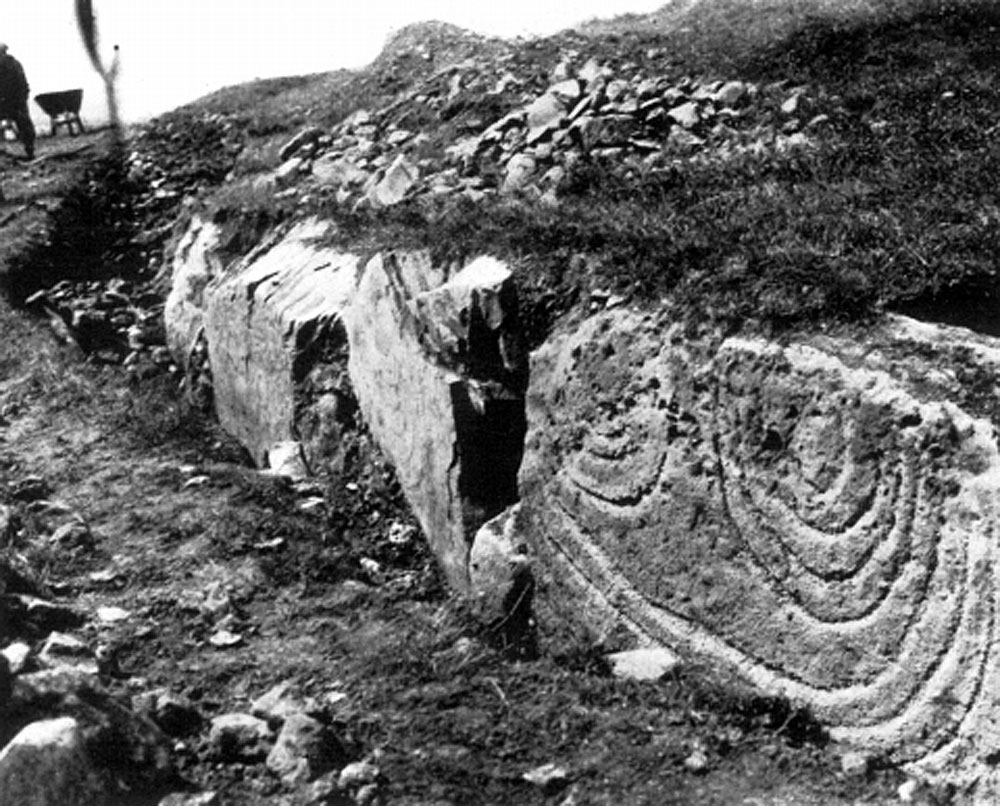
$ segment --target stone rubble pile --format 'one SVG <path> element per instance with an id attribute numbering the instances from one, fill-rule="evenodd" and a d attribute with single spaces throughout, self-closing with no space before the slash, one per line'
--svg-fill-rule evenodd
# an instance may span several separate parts
<path id="1" fill-rule="evenodd" d="M 554 203 L 560 185 L 574 167 L 587 160 L 622 171 L 665 170 L 678 161 L 729 160 L 743 156 L 760 157 L 812 147 L 834 112 L 836 99 L 818 99 L 804 87 L 728 80 L 670 79 L 637 73 L 624 78 L 592 58 L 570 77 L 564 64 L 555 73 L 557 79 L 539 94 L 509 72 L 495 80 L 473 61 L 439 72 L 384 109 L 360 109 L 329 132 L 312 126 L 296 134 L 280 151 L 281 166 L 264 180 L 286 195 L 310 195 L 315 189 L 332 195 L 340 205 L 388 207 L 409 198 L 460 195 L 476 201 L 492 194 L 520 194 Z"/>
<path id="2" fill-rule="evenodd" d="M 131 369 L 149 365 L 167 369 L 174 364 L 167 346 L 163 318 L 163 301 L 161 295 L 117 277 L 107 281 L 92 281 L 75 283 L 65 280 L 50 288 L 37 292 L 26 300 L 26 306 L 42 309 L 57 327 L 62 323 L 63 329 L 82 350 L 100 363 L 123 364 Z"/>
<path id="3" fill-rule="evenodd" d="M 231 168 L 233 159 L 242 147 L 240 130 L 235 121 L 217 114 L 205 116 L 185 115 L 164 119 L 135 133 L 126 160 L 130 214 L 142 217 L 143 229 L 131 241 L 141 265 L 125 279 L 118 277 L 77 282 L 66 280 L 30 295 L 24 304 L 45 314 L 58 334 L 66 341 L 75 342 L 94 362 L 121 365 L 140 376 L 157 371 L 177 369 L 166 346 L 163 319 L 163 289 L 159 287 L 163 248 L 176 225 L 179 204 L 205 188 L 219 185 Z"/>

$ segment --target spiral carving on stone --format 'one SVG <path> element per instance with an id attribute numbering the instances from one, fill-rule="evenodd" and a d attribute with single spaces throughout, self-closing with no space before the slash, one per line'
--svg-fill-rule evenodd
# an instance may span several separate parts
<path id="1" fill-rule="evenodd" d="M 846 363 L 834 354 L 805 345 L 778 346 L 755 340 L 730 340 L 713 350 L 665 344 L 657 332 L 633 321 L 631 329 L 585 325 L 572 339 L 537 358 L 533 381 L 558 389 L 559 405 L 533 408 L 531 441 L 542 460 L 526 468 L 527 506 L 540 547 L 593 606 L 609 613 L 640 635 L 728 665 L 759 684 L 810 706 L 839 736 L 907 761 L 942 759 L 997 716 L 982 704 L 995 679 L 996 497 L 1000 472 L 993 429 L 947 401 L 923 400 L 883 371 Z M 573 345 L 573 361 L 555 357 Z"/>

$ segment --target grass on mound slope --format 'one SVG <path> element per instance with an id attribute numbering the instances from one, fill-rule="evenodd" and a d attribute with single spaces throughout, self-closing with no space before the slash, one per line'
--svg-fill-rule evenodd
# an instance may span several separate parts
<path id="1" fill-rule="evenodd" d="M 509 198 L 468 205 L 451 201 L 353 215 L 334 208 L 327 212 L 341 222 L 345 240 L 429 246 L 448 259 L 486 252 L 512 259 L 521 268 L 538 337 L 552 317 L 573 304 L 587 288 L 599 287 L 646 299 L 670 295 L 698 320 L 710 319 L 737 327 L 750 320 L 773 328 L 820 321 L 861 320 L 883 309 L 935 306 L 937 315 L 990 329 L 998 295 L 996 254 L 1000 254 L 1000 201 L 995 178 L 1000 167 L 1000 37 L 1000 7 L 992 2 L 927 2 L 854 5 L 856 13 L 789 13 L 805 3 L 701 4 L 713 23 L 658 29 L 647 19 L 622 23 L 614 34 L 619 47 L 674 47 L 676 72 L 802 85 L 831 102 L 835 111 L 816 148 L 702 163 L 678 162 L 672 168 L 621 178 L 613 165 L 584 164 L 565 181 L 561 203 L 553 208 Z M 743 35 L 734 41 L 726 37 L 742 25 Z M 761 12 L 750 26 L 749 5 Z"/>

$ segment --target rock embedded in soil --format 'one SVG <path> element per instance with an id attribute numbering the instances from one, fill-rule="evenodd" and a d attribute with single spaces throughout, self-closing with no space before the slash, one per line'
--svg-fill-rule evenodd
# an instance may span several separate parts
<path id="1" fill-rule="evenodd" d="M 213 791 L 194 793 L 179 792 L 170 794 L 163 798 L 158 802 L 157 806 L 218 806 L 221 802 L 219 794 Z"/>
<path id="2" fill-rule="evenodd" d="M 104 687 L 93 673 L 70 666 L 61 666 L 55 669 L 19 675 L 14 679 L 11 696 L 0 724 L 0 741 L 31 722 L 61 717 L 72 717 L 79 725 L 91 757 L 104 776 L 122 791 L 148 792 L 172 780 L 174 772 L 168 739 L 154 724 L 141 714 L 136 713 Z"/>
<path id="3" fill-rule="evenodd" d="M 681 663 L 680 658 L 672 651 L 664 647 L 648 647 L 632 650 L 628 650 L 609 654 L 607 658 L 614 676 L 623 679 L 646 681 L 658 680 L 678 668 Z"/>
<path id="4" fill-rule="evenodd" d="M 146 696 L 152 700 L 148 713 L 154 722 L 168 735 L 176 737 L 188 736 L 196 732 L 202 724 L 204 720 L 200 712 L 188 698 L 170 691 L 162 690 L 151 692 Z"/>
<path id="5" fill-rule="evenodd" d="M 0 653 L 8 663 L 10 672 L 16 675 L 26 671 L 31 661 L 32 651 L 29 645 L 20 641 L 14 641 L 2 649 Z"/>
<path id="6" fill-rule="evenodd" d="M 273 736 L 268 724 L 262 720 L 245 713 L 231 713 L 218 716 L 212 719 L 208 740 L 213 757 L 226 761 L 236 761 L 253 762 L 265 759 L 270 749 Z"/>
<path id="7" fill-rule="evenodd" d="M 38 654 L 38 659 L 41 664 L 50 668 L 56 668 L 70 666 L 86 673 L 97 674 L 97 662 L 93 650 L 83 641 L 75 636 L 57 632 L 53 632 L 48 636 Z"/>
<path id="8" fill-rule="evenodd" d="M 569 771 L 566 767 L 553 763 L 548 763 L 522 774 L 524 780 L 540 789 L 547 795 L 552 795 L 565 787 L 570 781 Z"/>
<path id="9" fill-rule="evenodd" d="M 381 775 L 380 767 L 369 761 L 363 760 L 345 765 L 341 770 L 338 777 L 338 786 L 343 790 L 356 789 L 368 784 L 376 783 Z"/>
<path id="10" fill-rule="evenodd" d="M 288 785 L 296 785 L 313 780 L 345 760 L 343 748 L 330 729 L 318 720 L 303 714 L 292 714 L 285 719 L 280 732 L 266 760 L 268 769 Z"/>
<path id="11" fill-rule="evenodd" d="M 100 806 L 108 801 L 108 793 L 87 751 L 82 730 L 75 719 L 65 717 L 56 719 L 34 722 L 22 729 L 0 752 L 0 802 L 14 806 Z"/>
<path id="12" fill-rule="evenodd" d="M 207 278 L 205 266 L 219 266 L 217 238 L 203 236 L 207 225 L 196 220 L 184 240 L 187 258 L 174 261 L 174 303 L 167 308 L 168 337 L 182 362 L 193 339 L 204 338 L 212 373 L 214 405 L 221 424 L 249 449 L 257 464 L 264 465 L 275 446 L 298 441 L 306 468 L 335 470 L 360 418 L 394 465 L 398 479 L 451 584 L 462 592 L 468 588 L 468 550 L 478 526 L 516 500 L 516 476 L 523 439 L 526 361 L 520 339 L 516 294 L 510 270 L 494 259 L 481 258 L 457 269 L 433 265 L 425 253 L 385 253 L 366 261 L 323 245 L 327 226 L 309 220 L 277 234 L 251 254 Z"/>
<path id="13" fill-rule="evenodd" d="M 279 728 L 291 715 L 315 713 L 320 710 L 319 705 L 311 698 L 303 697 L 296 683 L 290 679 L 276 685 L 252 702 L 251 707 L 251 714 L 267 721 L 272 728 Z"/>

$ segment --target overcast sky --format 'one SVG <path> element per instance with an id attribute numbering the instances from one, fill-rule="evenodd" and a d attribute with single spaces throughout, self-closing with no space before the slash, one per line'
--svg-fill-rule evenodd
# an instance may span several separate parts
<path id="1" fill-rule="evenodd" d="M 654 10 L 665 0 L 380 0 L 93 0 L 103 45 L 109 59 L 113 44 L 121 46 L 121 89 L 123 114 L 131 121 L 164 112 L 226 85 L 262 77 L 302 74 L 365 65 L 376 56 L 389 33 L 411 22 L 432 19 L 447 21 L 479 32 L 507 36 L 551 33 L 588 18 Z M 85 89 L 84 115 L 94 120 L 103 108 L 101 87 L 80 45 L 71 0 L 0 0 L 0 38 L 25 67 L 34 94 L 78 87 Z M 33 114 L 44 117 L 33 103 Z"/>

